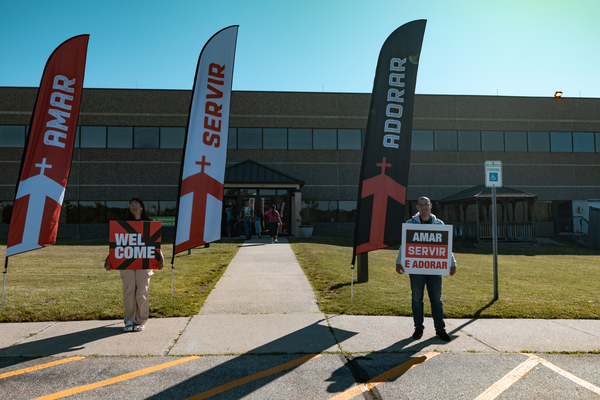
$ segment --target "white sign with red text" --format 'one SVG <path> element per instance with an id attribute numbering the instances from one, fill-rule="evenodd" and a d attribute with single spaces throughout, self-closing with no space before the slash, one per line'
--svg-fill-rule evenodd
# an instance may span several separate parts
<path id="1" fill-rule="evenodd" d="M 452 225 L 418 224 L 403 223 L 402 228 L 402 263 L 405 273 L 411 274 L 430 275 L 449 275 L 452 261 L 452 235 L 453 237 Z"/>

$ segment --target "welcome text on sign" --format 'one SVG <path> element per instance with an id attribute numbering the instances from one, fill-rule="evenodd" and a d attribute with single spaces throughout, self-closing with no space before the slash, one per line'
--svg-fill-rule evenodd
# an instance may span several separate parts
<path id="1" fill-rule="evenodd" d="M 134 234 L 115 234 L 115 240 L 117 247 L 115 247 L 115 258 L 119 259 L 146 258 L 155 258 L 155 246 L 145 246 L 145 244 L 142 240 L 142 234 L 136 233 Z"/>

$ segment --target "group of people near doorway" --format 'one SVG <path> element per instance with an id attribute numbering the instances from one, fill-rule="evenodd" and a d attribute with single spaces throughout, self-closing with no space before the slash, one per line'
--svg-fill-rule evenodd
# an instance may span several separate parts
<path id="1" fill-rule="evenodd" d="M 251 237 L 252 231 L 252 224 L 254 224 L 256 234 L 260 239 L 264 222 L 268 223 L 269 232 L 271 236 L 271 243 L 278 243 L 278 235 L 282 222 L 281 217 L 275 206 L 277 205 L 272 205 L 269 211 L 265 212 L 264 219 L 260 212 L 254 213 L 254 210 L 249 206 L 249 202 L 246 202 L 239 215 L 240 219 L 243 219 L 245 236 L 248 241 Z"/>
<path id="2" fill-rule="evenodd" d="M 431 311 L 436 334 L 442 341 L 449 341 L 452 339 L 445 330 L 445 325 L 443 317 L 443 305 L 441 297 L 442 287 L 442 275 L 429 275 L 409 274 L 412 297 L 412 311 L 415 330 L 412 336 L 415 341 L 422 338 L 424 330 L 424 308 L 423 304 L 424 292 L 426 286 L 431 305 Z M 143 331 L 149 316 L 149 285 L 153 270 L 120 270 L 123 287 L 123 293 L 125 332 L 138 331 Z M 418 199 L 417 212 L 407 223 L 420 224 L 445 224 L 431 212 L 432 206 L 430 199 L 425 196 Z M 239 214 L 239 218 L 243 219 L 246 238 L 250 239 L 252 223 L 254 223 L 259 239 L 262 232 L 263 219 L 260 214 L 256 215 L 247 201 Z M 265 214 L 271 235 L 271 243 L 276 243 L 281 222 L 281 217 L 274 204 Z M 135 198 L 129 202 L 129 220 L 137 221 L 144 220 L 150 220 L 142 200 Z M 401 246 L 396 262 L 396 272 L 401 275 L 405 273 Z M 452 254 L 452 260 L 450 273 L 452 277 L 456 272 L 456 262 Z M 108 256 L 103 267 L 108 271 L 112 269 Z M 164 265 L 164 259 L 161 253 L 158 269 L 162 269 Z"/>

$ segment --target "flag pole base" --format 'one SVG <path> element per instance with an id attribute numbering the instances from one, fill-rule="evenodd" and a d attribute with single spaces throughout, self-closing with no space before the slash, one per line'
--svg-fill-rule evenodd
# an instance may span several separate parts
<path id="1" fill-rule="evenodd" d="M 352 270 L 351 287 L 351 307 L 353 304 L 353 289 L 354 273 L 354 265 L 352 265 L 351 270 Z"/>
<path id="2" fill-rule="evenodd" d="M 174 266 L 172 263 L 171 276 L 171 306 L 173 303 L 174 291 L 173 280 L 174 270 Z"/>
<path id="3" fill-rule="evenodd" d="M 8 261 L 8 257 L 6 257 L 5 260 L 5 268 L 3 272 L 3 276 L 2 295 L 2 303 L 1 307 L 2 309 L 4 308 L 5 300 L 5 283 L 7 271 Z"/>

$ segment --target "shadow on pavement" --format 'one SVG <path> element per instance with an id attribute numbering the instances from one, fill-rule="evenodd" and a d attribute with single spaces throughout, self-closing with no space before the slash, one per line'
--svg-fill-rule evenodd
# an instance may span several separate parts
<path id="1" fill-rule="evenodd" d="M 306 353 L 286 354 L 276 354 L 284 349 L 297 342 L 306 342 L 311 336 L 316 338 L 330 336 L 331 340 L 326 342 L 322 340 L 311 348 L 311 354 L 318 354 L 328 349 L 336 344 L 330 329 L 327 325 L 319 324 L 322 320 L 266 344 L 211 368 L 168 389 L 149 398 L 152 399 L 178 399 L 190 397 L 254 374 L 299 358 Z M 295 370 L 299 365 L 253 381 L 226 391 L 224 397 L 237 399 L 246 396 L 265 385 Z M 335 329 L 335 336 L 340 343 L 358 333 Z M 350 374 L 346 373 L 346 382 L 342 383 L 336 379 L 336 383 L 332 387 L 335 391 L 344 390 L 340 386 L 350 387 L 355 382 L 350 378 Z M 341 377 L 336 377 L 343 381 Z"/>
<path id="2" fill-rule="evenodd" d="M 114 336 L 123 334 L 121 324 L 118 326 L 105 326 L 71 333 L 54 337 L 22 343 L 0 349 L 0 367 L 5 367 L 21 363 L 29 360 L 33 358 L 37 358 L 55 356 L 59 356 L 67 352 L 73 352 L 83 349 L 85 344 L 108 338 Z"/>

